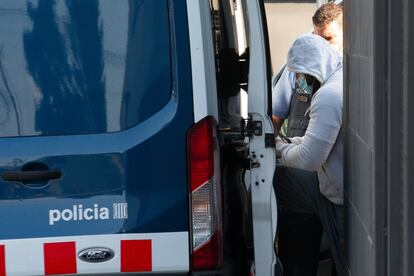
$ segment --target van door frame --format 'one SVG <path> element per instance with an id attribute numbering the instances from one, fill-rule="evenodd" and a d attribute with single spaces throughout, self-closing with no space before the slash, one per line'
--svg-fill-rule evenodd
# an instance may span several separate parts
<path id="1" fill-rule="evenodd" d="M 271 118 L 271 91 L 270 87 L 271 81 L 270 63 L 267 30 L 263 2 L 258 0 L 254 1 L 249 0 L 244 0 L 243 3 L 246 8 L 246 12 L 248 20 L 249 40 L 250 55 L 249 60 L 248 97 L 248 108 L 249 120 L 252 125 L 261 127 L 262 131 L 257 134 L 253 132 L 249 140 L 251 172 L 250 175 L 254 248 L 254 271 L 255 275 L 262 276 L 275 275 L 276 256 L 274 248 L 274 241 L 276 229 L 277 215 L 277 211 L 275 195 L 273 189 L 273 177 L 276 166 L 276 158 L 274 134 Z"/>

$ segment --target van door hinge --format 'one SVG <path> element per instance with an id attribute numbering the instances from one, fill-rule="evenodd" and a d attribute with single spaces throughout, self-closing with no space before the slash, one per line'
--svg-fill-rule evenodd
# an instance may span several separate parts
<path id="1" fill-rule="evenodd" d="M 246 137 L 247 136 L 261 136 L 263 133 L 262 122 L 260 121 L 254 121 L 249 118 L 250 119 L 242 119 L 241 122 L 241 132 L 242 136 Z"/>

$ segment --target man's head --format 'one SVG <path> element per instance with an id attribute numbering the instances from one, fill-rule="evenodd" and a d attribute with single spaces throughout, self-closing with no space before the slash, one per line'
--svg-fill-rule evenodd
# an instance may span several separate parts
<path id="1" fill-rule="evenodd" d="M 317 10 L 312 18 L 314 30 L 313 33 L 322 37 L 330 43 L 333 47 L 342 52 L 343 46 L 343 9 L 341 5 L 330 3 L 328 3 L 323 5 Z"/>
<path id="2" fill-rule="evenodd" d="M 307 34 L 298 37 L 293 44 L 288 53 L 287 68 L 290 72 L 306 74 L 316 78 L 321 85 L 325 83 L 331 76 L 335 72 L 342 66 L 342 55 L 336 50 L 324 39 L 320 36 L 312 34 Z"/>

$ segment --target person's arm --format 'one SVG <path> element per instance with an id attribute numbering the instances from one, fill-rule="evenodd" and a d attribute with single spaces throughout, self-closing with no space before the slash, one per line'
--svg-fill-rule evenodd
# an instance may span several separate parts
<path id="1" fill-rule="evenodd" d="M 280 163 L 287 166 L 294 167 L 310 171 L 316 171 L 325 163 L 334 144 L 338 136 L 342 123 L 342 93 L 335 91 L 320 91 L 314 97 L 310 109 L 310 120 L 308 128 L 300 144 L 286 144 L 279 140 L 277 141 L 276 148 L 281 154 L 281 158 Z"/>
<path id="2" fill-rule="evenodd" d="M 279 80 L 275 85 L 272 90 L 272 111 L 273 115 L 272 118 L 274 129 L 275 135 L 277 136 L 282 125 L 285 119 L 288 115 L 290 103 L 292 96 L 293 90 L 292 86 L 293 84 L 294 73 L 291 73 L 285 68 Z"/>

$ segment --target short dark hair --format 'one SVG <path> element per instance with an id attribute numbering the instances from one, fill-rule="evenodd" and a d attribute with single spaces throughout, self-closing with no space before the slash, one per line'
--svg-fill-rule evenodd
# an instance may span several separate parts
<path id="1" fill-rule="evenodd" d="M 317 10 L 312 18 L 313 23 L 315 27 L 320 28 L 324 27 L 334 21 L 336 21 L 342 25 L 343 8 L 342 6 L 337 4 L 331 3 L 326 3 L 317 9 Z"/>

